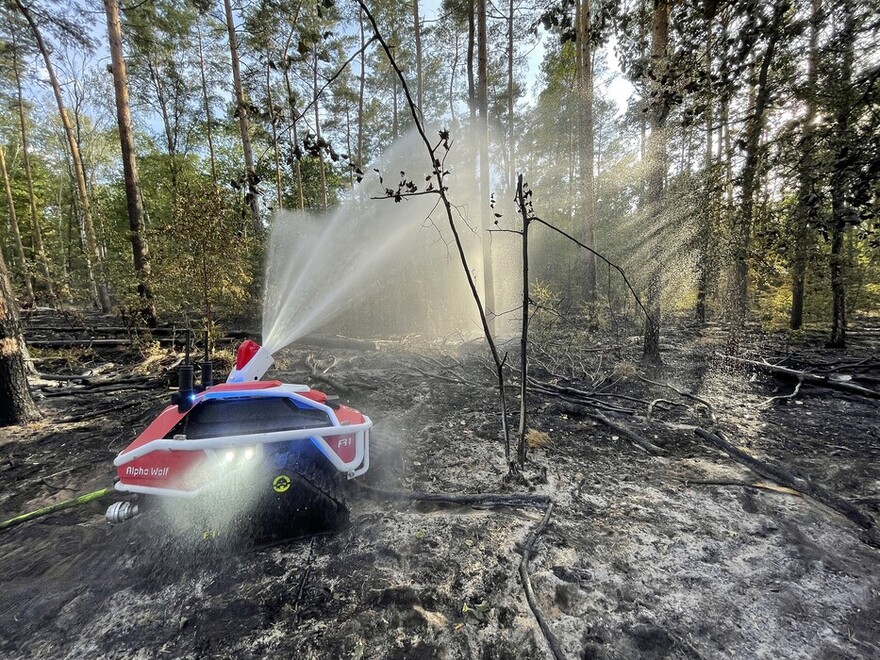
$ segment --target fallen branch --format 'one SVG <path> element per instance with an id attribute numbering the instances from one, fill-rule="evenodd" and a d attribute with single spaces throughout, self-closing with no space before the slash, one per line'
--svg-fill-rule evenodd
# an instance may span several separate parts
<path id="1" fill-rule="evenodd" d="M 682 482 L 685 486 L 698 485 L 721 486 L 732 486 L 759 489 L 782 493 L 800 497 L 805 495 L 797 490 L 783 486 L 778 486 L 761 482 L 750 482 L 730 480 L 712 479 L 696 479 L 677 477 L 673 477 L 677 480 Z"/>
<path id="2" fill-rule="evenodd" d="M 47 398 L 69 396 L 76 396 L 80 394 L 103 394 L 124 391 L 140 391 L 157 389 L 165 385 L 160 382 L 138 384 L 134 383 L 107 386 L 65 388 L 61 390 L 47 392 L 43 395 Z"/>
<path id="3" fill-rule="evenodd" d="M 767 363 L 721 354 L 721 358 L 734 362 L 745 364 L 766 372 L 799 380 L 809 384 L 880 400 L 880 391 L 870 389 L 848 382 L 833 379 L 827 376 L 792 369 Z"/>
<path id="4" fill-rule="evenodd" d="M 685 405 L 680 403 L 671 401 L 662 398 L 658 398 L 648 403 L 646 413 L 646 423 L 650 424 L 652 420 L 653 409 L 661 404 L 666 404 L 672 407 L 677 406 L 681 406 Z"/>
<path id="5" fill-rule="evenodd" d="M 698 436 L 711 443 L 737 461 L 746 466 L 758 474 L 779 484 L 798 491 L 837 512 L 869 532 L 872 545 L 877 545 L 880 541 L 876 536 L 874 519 L 857 508 L 850 502 L 814 483 L 807 478 L 795 475 L 782 467 L 756 458 L 730 443 L 718 434 L 699 428 L 694 430 Z"/>
<path id="6" fill-rule="evenodd" d="M 665 454 L 665 450 L 649 441 L 627 428 L 609 419 L 601 413 L 587 413 L 587 416 L 600 422 L 622 435 L 649 454 L 657 456 Z"/>
<path id="7" fill-rule="evenodd" d="M 70 381 L 84 380 L 94 376 L 94 371 L 88 370 L 82 374 L 76 375 L 66 375 L 52 374 L 40 372 L 37 372 L 36 377 L 42 380 L 57 381 L 63 382 Z"/>
<path id="8" fill-rule="evenodd" d="M 803 384 L 803 379 L 798 379 L 797 385 L 794 390 L 791 394 L 785 395 L 774 396 L 769 398 L 763 402 L 757 405 L 759 407 L 764 408 L 770 405 L 775 401 L 784 400 L 790 400 L 795 398 L 798 394 Z"/>
<path id="9" fill-rule="evenodd" d="M 538 605 L 531 582 L 528 567 L 529 560 L 538 537 L 544 530 L 549 522 L 554 506 L 552 502 L 548 505 L 542 520 L 530 533 L 522 550 L 522 557 L 519 567 L 519 573 L 528 604 L 534 615 L 555 659 L 563 660 L 565 655 L 557 639 L 550 628 Z"/>
<path id="10" fill-rule="evenodd" d="M 327 375 L 328 371 L 332 366 L 319 372 L 319 368 L 317 363 L 313 356 L 309 354 L 304 361 L 309 370 L 309 378 L 311 381 L 321 383 L 328 386 L 333 389 L 336 393 L 345 395 L 349 393 L 348 388 L 341 384 L 335 379 Z"/>
<path id="11" fill-rule="evenodd" d="M 65 348 L 88 346 L 113 347 L 128 346 L 132 344 L 132 339 L 100 339 L 87 338 L 83 339 L 57 340 L 31 340 L 27 342 L 28 346 L 34 348 L 60 349 Z"/>
<path id="12" fill-rule="evenodd" d="M 376 488 L 354 481 L 357 486 L 373 497 L 396 500 L 441 503 L 463 506 L 474 505 L 482 505 L 543 508 L 551 503 L 551 498 L 545 495 L 522 493 L 505 494 L 501 493 L 472 493 L 462 494 L 440 493 L 430 493 L 414 491 L 395 491 Z"/>
<path id="13" fill-rule="evenodd" d="M 717 422 L 714 406 L 706 400 L 690 392 L 678 388 L 670 384 L 651 380 L 640 374 L 637 374 L 637 377 L 644 382 L 660 387 L 664 387 L 673 391 L 680 396 L 696 401 L 706 407 L 713 424 Z"/>
<path id="14" fill-rule="evenodd" d="M 582 406 L 588 406 L 598 408 L 602 410 L 623 414 L 636 415 L 637 411 L 632 409 L 617 407 L 595 399 L 579 395 L 573 395 L 564 393 L 553 387 L 546 387 L 542 385 L 529 385 L 528 391 L 559 399 L 564 401 Z"/>

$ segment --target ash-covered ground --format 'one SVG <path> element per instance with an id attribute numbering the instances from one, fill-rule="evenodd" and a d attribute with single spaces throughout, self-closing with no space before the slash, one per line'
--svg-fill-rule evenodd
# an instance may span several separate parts
<path id="1" fill-rule="evenodd" d="M 713 352 L 723 347 L 723 334 L 712 329 L 682 333 L 664 347 L 665 368 L 646 376 L 705 399 L 718 419 L 700 402 L 638 378 L 637 343 L 581 355 L 565 383 L 557 382 L 562 363 L 535 362 L 535 378 L 582 389 L 598 384 L 608 405 L 638 414 L 605 414 L 666 450 L 664 456 L 649 455 L 586 413 L 592 410 L 558 397 L 531 394 L 528 409 L 536 441 L 523 480 L 506 480 L 497 397 L 479 345 L 454 348 L 387 342 L 372 351 L 296 348 L 282 353 L 275 375 L 337 393 L 374 419 L 373 467 L 364 482 L 377 488 L 437 492 L 533 492 L 553 497 L 553 516 L 535 544 L 529 566 L 537 603 L 567 658 L 880 658 L 880 554 L 860 527 L 820 504 L 764 480 L 694 435 L 691 425 L 722 430 L 733 443 L 807 476 L 877 518 L 880 486 L 880 413 L 876 400 L 807 386 L 787 400 L 795 384 L 725 363 Z M 149 515 L 112 527 L 102 517 L 110 498 L 0 531 L 0 656 L 7 658 L 502 658 L 552 658 L 525 596 L 518 571 L 523 545 L 544 514 L 535 508 L 430 505 L 378 499 L 352 487 L 350 525 L 339 533 L 307 537 L 245 551 L 197 542 L 177 542 Z M 46 420 L 26 427 L 0 429 L 0 515 L 3 519 L 113 483 L 112 459 L 165 404 L 164 374 L 146 365 L 149 387 L 133 390 L 93 389 L 39 400 Z M 771 336 L 749 348 L 752 357 L 784 357 L 795 368 L 818 362 L 875 387 L 880 371 L 873 343 L 866 342 L 845 353 L 785 345 Z M 113 355 L 91 354 L 91 367 L 114 361 L 116 371 L 138 367 Z M 45 395 L 82 386 L 66 382 L 35 381 Z M 44 355 L 41 371 L 63 367 Z M 653 403 L 650 423 L 644 401 Z M 510 407 L 519 408 L 513 387 Z"/>

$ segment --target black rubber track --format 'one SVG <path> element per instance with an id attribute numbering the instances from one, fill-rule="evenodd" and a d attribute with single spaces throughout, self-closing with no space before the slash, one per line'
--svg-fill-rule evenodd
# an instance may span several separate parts
<path id="1" fill-rule="evenodd" d="M 345 477 L 310 444 L 303 453 L 293 455 L 282 467 L 266 469 L 243 476 L 231 475 L 227 480 L 192 500 L 149 496 L 139 498 L 144 514 L 126 525 L 146 526 L 145 535 L 160 546 L 186 554 L 237 551 L 293 538 L 338 531 L 348 525 L 349 513 L 346 503 Z M 276 492 L 273 481 L 281 475 L 289 477 L 290 486 L 282 492 Z"/>
<path id="2" fill-rule="evenodd" d="M 295 460 L 276 473 L 269 473 L 265 483 L 259 485 L 264 495 L 261 499 L 253 520 L 254 526 L 251 535 L 255 542 L 264 543 L 284 538 L 337 530 L 348 524 L 348 513 L 344 485 L 345 476 L 334 467 L 317 451 L 313 449 L 297 456 Z M 279 474 L 290 478 L 290 486 L 283 492 L 274 492 L 273 481 Z"/>

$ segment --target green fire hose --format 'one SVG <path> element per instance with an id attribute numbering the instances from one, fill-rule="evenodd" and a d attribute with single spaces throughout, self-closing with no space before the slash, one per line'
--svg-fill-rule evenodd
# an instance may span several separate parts
<path id="1" fill-rule="evenodd" d="M 31 512 L 20 515 L 0 523 L 0 530 L 12 527 L 30 520 L 59 511 L 81 505 L 89 502 L 94 501 L 116 492 L 113 487 L 108 487 L 91 492 L 70 500 L 68 500 L 44 507 Z"/>

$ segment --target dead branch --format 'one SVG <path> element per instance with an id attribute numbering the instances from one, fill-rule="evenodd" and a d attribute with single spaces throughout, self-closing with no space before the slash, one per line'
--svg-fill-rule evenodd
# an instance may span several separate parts
<path id="1" fill-rule="evenodd" d="M 87 467 L 93 466 L 96 463 L 83 463 L 68 467 L 49 475 L 42 475 L 7 486 L 0 497 L 0 505 L 15 497 L 23 492 L 28 491 L 36 485 L 47 482 L 46 480 L 58 478 Z"/>
<path id="2" fill-rule="evenodd" d="M 622 414 L 634 415 L 638 414 L 636 410 L 614 406 L 593 398 L 569 395 L 550 388 L 541 387 L 532 385 L 528 388 L 530 392 L 534 392 L 581 406 L 589 406 L 610 412 Z"/>
<path id="3" fill-rule="evenodd" d="M 141 391 L 154 390 L 165 386 L 160 382 L 146 382 L 138 383 L 134 383 L 123 383 L 115 385 L 88 386 L 65 388 L 55 391 L 46 392 L 42 395 L 48 398 L 70 396 L 75 396 L 81 394 L 110 393 L 124 391 Z"/>
<path id="4" fill-rule="evenodd" d="M 432 493 L 413 491 L 397 491 L 375 488 L 359 482 L 353 481 L 356 486 L 374 498 L 410 501 L 427 502 L 463 506 L 478 505 L 543 508 L 551 503 L 551 498 L 545 495 L 526 493 L 473 493 L 463 494 L 441 493 Z"/>
<path id="5" fill-rule="evenodd" d="M 322 383 L 330 387 L 336 392 L 340 394 L 349 394 L 349 388 L 341 384 L 335 379 L 325 374 L 339 361 L 336 360 L 328 367 L 320 371 L 316 360 L 312 355 L 308 355 L 305 359 L 305 363 L 310 371 L 309 377 L 312 381 Z"/>
<path id="6" fill-rule="evenodd" d="M 803 379 L 798 379 L 797 385 L 794 390 L 791 394 L 785 395 L 774 396 L 769 398 L 761 403 L 757 406 L 763 408 L 771 405 L 774 401 L 785 400 L 790 400 L 795 398 L 798 394 L 803 383 Z"/>
<path id="7" fill-rule="evenodd" d="M 720 357 L 726 360 L 751 366 L 762 371 L 799 380 L 809 384 L 880 400 L 880 391 L 874 390 L 847 382 L 836 380 L 824 375 L 819 375 L 762 362 L 721 354 Z"/>
<path id="8" fill-rule="evenodd" d="M 873 545 L 880 544 L 875 532 L 875 520 L 843 498 L 814 483 L 806 477 L 796 475 L 780 466 L 754 457 L 725 440 L 719 433 L 712 433 L 698 427 L 695 432 L 698 436 L 716 446 L 733 459 L 743 464 L 758 474 L 779 484 L 798 491 L 839 513 L 870 533 L 869 542 Z"/>
<path id="9" fill-rule="evenodd" d="M 601 413 L 596 412 L 594 413 L 587 413 L 587 416 L 600 422 L 617 432 L 648 453 L 657 456 L 664 455 L 665 451 L 660 447 L 643 438 L 639 435 L 627 428 L 609 419 Z"/>
<path id="10" fill-rule="evenodd" d="M 665 399 L 660 398 L 649 402 L 647 407 L 646 414 L 646 423 L 650 423 L 652 420 L 652 414 L 654 407 L 655 407 L 661 404 L 666 404 L 671 407 L 678 406 L 682 406 L 683 404 L 677 402 L 673 402 Z"/>
<path id="11" fill-rule="evenodd" d="M 89 347 L 93 346 L 104 347 L 114 347 L 131 346 L 133 343 L 131 339 L 98 339 L 87 338 L 83 339 L 55 340 L 32 340 L 27 342 L 29 347 L 38 348 L 59 349 L 77 347 Z"/>
<path id="12" fill-rule="evenodd" d="M 550 502 L 542 519 L 529 535 L 523 548 L 521 561 L 519 565 L 519 573 L 528 604 L 534 615 L 555 659 L 564 660 L 565 655 L 558 640 L 551 630 L 538 605 L 531 582 L 528 567 L 530 557 L 537 540 L 548 524 L 553 510 L 554 503 Z"/>
<path id="13" fill-rule="evenodd" d="M 690 392 L 678 388 L 670 384 L 651 380 L 640 374 L 636 374 L 638 378 L 644 382 L 660 387 L 670 389 L 680 396 L 696 401 L 706 407 L 707 411 L 709 412 L 710 418 L 713 424 L 717 422 L 714 406 L 706 400 Z"/>
<path id="14" fill-rule="evenodd" d="M 94 370 L 89 370 L 79 375 L 69 375 L 51 374 L 39 372 L 36 373 L 36 377 L 42 380 L 66 382 L 69 381 L 74 381 L 88 379 L 94 375 Z"/>
<path id="15" fill-rule="evenodd" d="M 797 490 L 782 486 L 774 486 L 770 484 L 759 482 L 748 482 L 732 480 L 714 479 L 698 479 L 675 477 L 673 478 L 681 482 L 686 486 L 697 485 L 722 486 L 732 486 L 779 492 L 803 498 L 804 494 Z"/>

